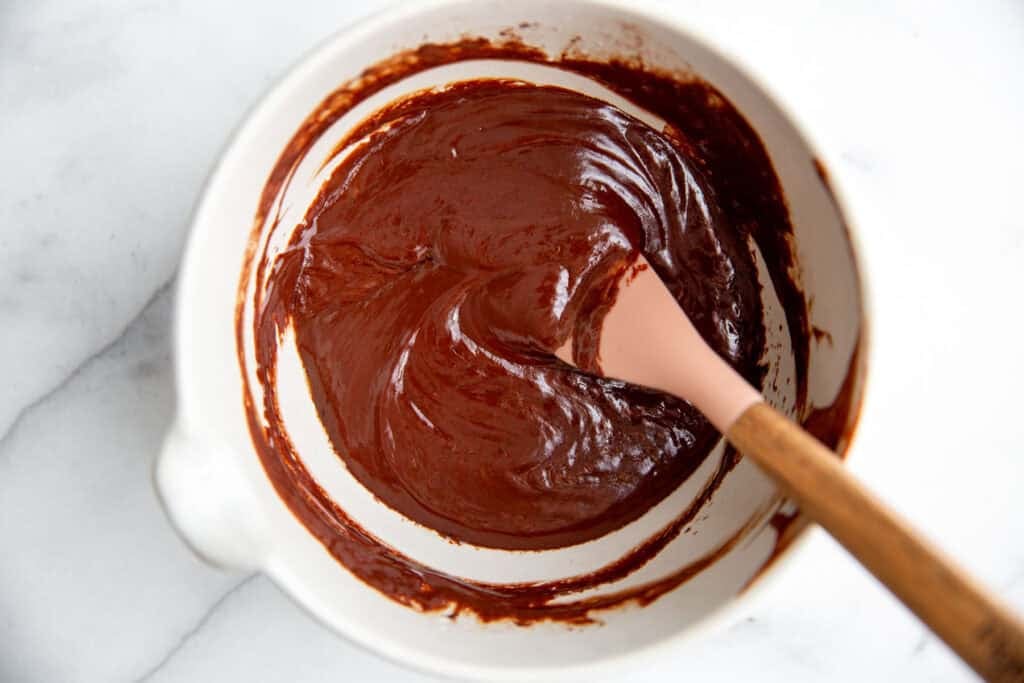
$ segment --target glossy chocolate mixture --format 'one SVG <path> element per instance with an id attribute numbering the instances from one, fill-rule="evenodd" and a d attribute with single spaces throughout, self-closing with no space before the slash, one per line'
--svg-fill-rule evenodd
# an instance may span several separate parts
<path id="1" fill-rule="evenodd" d="M 360 528 L 314 483 L 290 443 L 278 412 L 273 381 L 280 330 L 293 327 L 317 410 L 339 458 L 364 485 L 389 506 L 457 541 L 514 550 L 567 546 L 598 537 L 640 516 L 684 481 L 705 459 L 720 435 L 682 400 L 574 370 L 553 358 L 552 351 L 571 336 L 582 366 L 594 365 L 592 336 L 615 281 L 641 251 L 667 283 L 706 340 L 756 385 L 762 380 L 765 337 L 755 265 L 746 240 L 757 241 L 786 310 L 797 363 L 798 409 L 805 403 L 808 331 L 803 298 L 790 276 L 789 218 L 777 180 L 758 136 L 722 95 L 704 82 L 661 75 L 626 65 L 563 59 L 552 64 L 593 77 L 667 121 L 661 132 L 600 101 L 559 88 L 496 80 L 472 81 L 407 98 L 373 115 L 335 149 L 346 154 L 295 231 L 289 247 L 271 263 L 250 252 L 241 291 L 253 264 L 271 283 L 255 295 L 256 369 L 265 397 L 262 407 L 247 403 L 254 440 L 269 477 L 298 518 L 356 575 L 400 602 L 426 609 L 470 609 L 483 618 L 587 620 L 589 611 L 631 599 L 650 600 L 671 589 L 732 547 L 740 533 L 704 558 L 655 583 L 610 596 L 551 605 L 549 600 L 624 577 L 647 561 L 687 526 L 736 460 L 730 451 L 703 493 L 673 524 L 629 555 L 592 574 L 550 583 L 518 586 L 480 584 L 439 574 L 389 548 Z M 267 183 L 257 226 L 302 156 L 328 125 L 365 97 L 408 73 L 449 61 L 478 57 L 548 60 L 524 46 L 466 41 L 453 46 L 428 46 L 381 67 L 332 95 L 298 132 Z"/>
<path id="2" fill-rule="evenodd" d="M 410 98 L 376 116 L 354 135 L 376 130 L 348 156 L 326 184 L 271 275 L 276 299 L 268 302 L 266 319 L 292 322 L 319 413 L 337 452 L 355 476 L 389 506 L 457 540 L 495 547 L 537 549 L 573 544 L 595 538 L 641 515 L 691 474 L 718 441 L 718 435 L 695 409 L 673 397 L 574 371 L 552 356 L 575 328 L 578 339 L 601 327 L 592 320 L 610 287 L 642 248 L 715 349 L 757 382 L 764 335 L 755 264 L 698 170 L 664 135 L 601 101 L 558 88 L 492 80 L 462 83 L 442 92 Z"/>

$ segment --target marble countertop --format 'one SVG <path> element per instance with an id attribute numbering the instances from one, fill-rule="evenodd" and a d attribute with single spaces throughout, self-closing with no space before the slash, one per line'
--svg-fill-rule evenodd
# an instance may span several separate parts
<path id="1" fill-rule="evenodd" d="M 255 3 L 241 14 L 235 4 L 194 0 L 5 0 L 0 12 L 0 681 L 427 681 L 357 648 L 325 631 L 263 577 L 226 574 L 204 566 L 187 551 L 167 524 L 149 484 L 152 461 L 174 411 L 169 336 L 172 287 L 192 205 L 229 132 L 275 78 L 314 44 L 378 3 L 329 0 Z M 1017 1 L 871 3 L 796 1 L 766 3 L 690 1 L 660 4 L 738 54 L 783 97 L 819 143 L 834 179 L 847 193 L 869 265 L 875 354 L 866 409 L 850 466 L 1005 598 L 1024 610 L 1024 426 L 1019 414 L 1024 373 L 1021 264 L 1024 260 L 1024 213 L 1019 209 L 1024 173 L 1024 5 Z M 759 602 L 699 646 L 683 646 L 629 680 L 847 680 L 966 680 L 968 670 L 824 534 L 817 531 Z"/>

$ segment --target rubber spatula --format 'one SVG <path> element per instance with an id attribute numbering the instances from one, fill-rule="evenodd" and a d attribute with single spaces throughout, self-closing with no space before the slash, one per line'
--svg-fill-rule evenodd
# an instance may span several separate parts
<path id="1" fill-rule="evenodd" d="M 620 278 L 618 293 L 602 324 L 598 345 L 599 364 L 603 375 L 667 392 L 691 402 L 744 455 L 754 461 L 799 503 L 803 511 L 829 532 L 979 674 L 989 681 L 1024 681 L 1024 623 L 925 540 L 849 473 L 834 453 L 765 402 L 760 394 L 706 344 L 687 316 L 643 256 Z M 560 359 L 573 364 L 571 341 L 555 352 Z"/>

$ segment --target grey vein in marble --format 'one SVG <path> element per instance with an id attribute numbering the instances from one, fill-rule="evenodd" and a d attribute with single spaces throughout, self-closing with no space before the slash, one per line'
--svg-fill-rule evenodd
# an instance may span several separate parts
<path id="1" fill-rule="evenodd" d="M 170 528 L 148 482 L 154 458 L 174 410 L 170 349 L 170 290 L 165 286 L 124 335 L 69 378 L 63 387 L 26 414 L 6 440 L 0 464 L 0 547 L 18 549 L 0 560 L 0 614 L 4 615 L 0 640 L 0 681 L 90 681 L 132 678 L 152 666 L 237 578 L 205 567 L 182 546 Z"/>
<path id="2" fill-rule="evenodd" d="M 92 353 L 71 370 L 59 383 L 23 407 L 15 414 L 8 427 L 0 436 L 0 457 L 2 457 L 7 443 L 15 433 L 22 420 L 34 410 L 42 406 L 60 391 L 66 387 L 75 379 L 92 363 L 100 358 L 117 345 L 132 328 L 158 301 L 162 297 L 172 289 L 175 279 L 172 275 L 172 278 L 161 284 L 141 309 L 115 337 L 96 351 Z"/>
<path id="3" fill-rule="evenodd" d="M 259 574 L 252 574 L 235 585 L 214 602 L 196 624 L 183 634 L 180 638 L 164 656 L 142 676 L 135 679 L 133 683 L 145 683 L 149 681 L 161 671 L 168 662 L 190 642 L 213 617 L 219 608 L 229 599 L 253 580 L 257 578 Z"/>

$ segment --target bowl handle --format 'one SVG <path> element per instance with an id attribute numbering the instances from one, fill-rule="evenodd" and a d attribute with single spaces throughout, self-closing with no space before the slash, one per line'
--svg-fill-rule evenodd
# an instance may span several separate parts
<path id="1" fill-rule="evenodd" d="M 170 430 L 166 437 L 154 471 L 154 486 L 172 525 L 190 548 L 203 560 L 218 567 L 241 570 L 254 570 L 260 566 L 263 552 L 255 526 L 259 517 L 253 514 L 254 503 L 251 492 L 247 491 L 241 473 L 233 470 L 224 454 L 193 437 L 178 422 Z"/>

